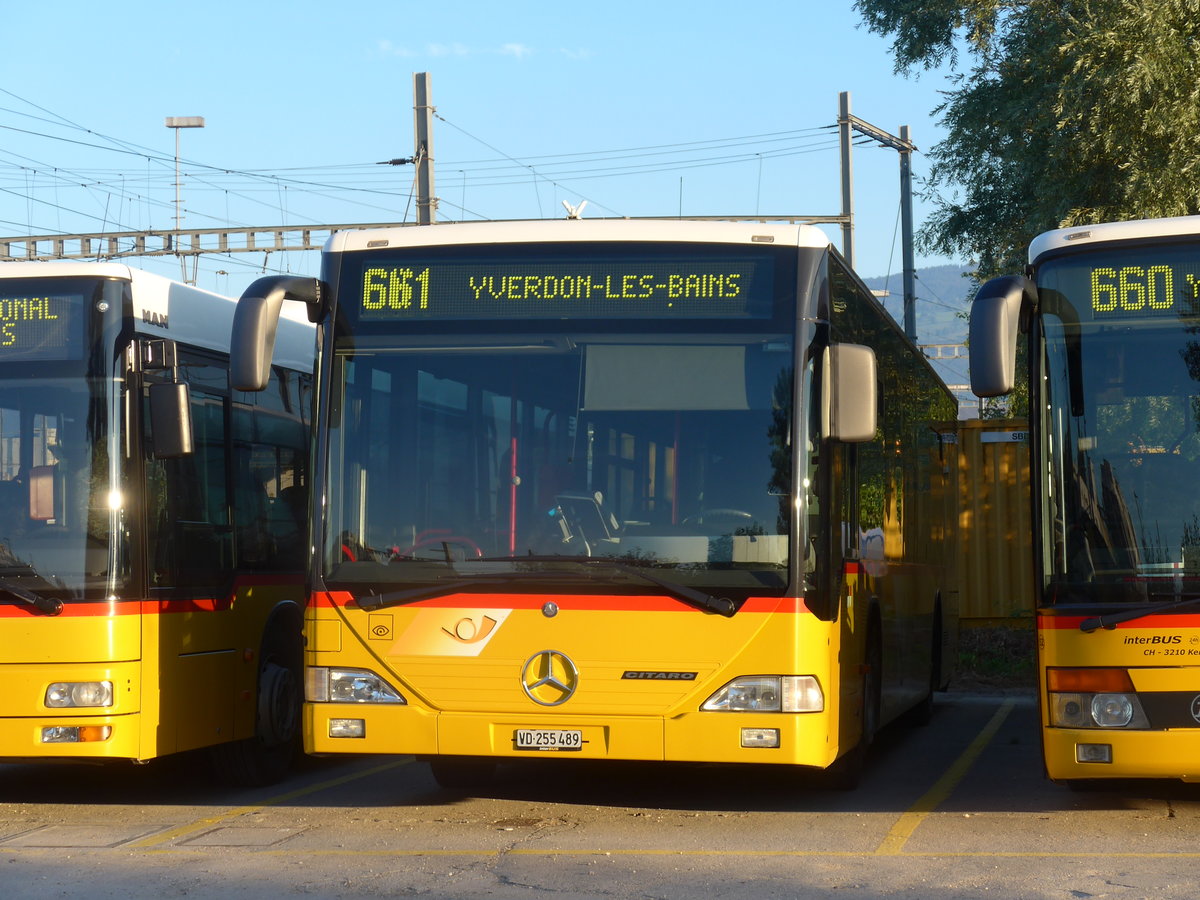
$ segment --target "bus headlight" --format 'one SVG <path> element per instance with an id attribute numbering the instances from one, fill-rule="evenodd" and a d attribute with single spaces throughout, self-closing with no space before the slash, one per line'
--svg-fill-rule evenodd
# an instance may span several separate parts
<path id="1" fill-rule="evenodd" d="M 359 703 L 386 703 L 407 704 L 405 700 L 396 689 L 370 670 L 341 668 L 309 667 L 305 674 L 305 685 L 306 699 L 311 702 Z"/>
<path id="2" fill-rule="evenodd" d="M 1127 671 L 1119 669 L 1071 669 L 1049 668 L 1047 672 L 1050 725 L 1054 727 L 1106 729 L 1148 729 L 1150 725 Z"/>
<path id="3" fill-rule="evenodd" d="M 1092 718 L 1099 727 L 1128 727 L 1133 718 L 1135 696 L 1123 694 L 1098 694 L 1093 696 L 1090 704 Z"/>
<path id="4" fill-rule="evenodd" d="M 46 691 L 44 703 L 47 708 L 92 708 L 113 706 L 113 685 L 108 680 L 99 682 L 63 682 L 50 684 Z"/>
<path id="5" fill-rule="evenodd" d="M 1149 724 L 1136 693 L 1051 693 L 1050 698 L 1050 725 L 1056 727 L 1079 728 L 1115 728 L 1148 729 Z"/>
<path id="6" fill-rule="evenodd" d="M 807 676 L 742 676 L 728 683 L 713 694 L 701 707 L 702 711 L 755 712 L 821 712 L 824 708 L 823 694 L 816 677 Z"/>

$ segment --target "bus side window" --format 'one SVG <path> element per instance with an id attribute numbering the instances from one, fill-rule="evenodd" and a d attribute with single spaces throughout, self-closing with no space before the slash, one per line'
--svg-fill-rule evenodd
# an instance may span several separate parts
<path id="1" fill-rule="evenodd" d="M 189 382 L 191 394 L 194 454 L 171 459 L 155 459 L 148 439 L 145 447 L 147 548 L 152 587 L 219 593 L 228 588 L 232 572 L 232 538 L 228 514 L 229 506 L 225 430 L 227 399 L 206 389 L 225 380 L 225 370 L 206 360 L 190 359 L 180 367 L 180 376 Z M 148 391 L 143 399 L 144 421 L 149 421 Z"/>
<path id="2" fill-rule="evenodd" d="M 237 564 L 239 570 L 277 571 L 298 569 L 304 563 L 306 530 L 304 517 L 307 510 L 307 446 L 304 416 L 307 410 L 300 401 L 296 375 L 284 376 L 279 369 L 273 369 L 271 385 L 260 393 L 237 393 L 233 407 L 234 481 L 234 506 Z"/>

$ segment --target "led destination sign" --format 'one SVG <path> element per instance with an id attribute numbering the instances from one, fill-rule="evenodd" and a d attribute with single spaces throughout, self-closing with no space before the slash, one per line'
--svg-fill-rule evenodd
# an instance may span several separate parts
<path id="1" fill-rule="evenodd" d="M 1177 275 L 1171 265 L 1160 264 L 1148 266 L 1131 265 L 1119 267 L 1102 266 L 1093 269 L 1090 276 L 1092 310 L 1096 313 L 1144 313 L 1167 312 L 1175 307 L 1178 297 L 1176 290 Z M 1195 302 L 1197 295 L 1197 283 L 1194 275 L 1186 274 L 1178 287 L 1186 287 L 1186 297 Z"/>
<path id="2" fill-rule="evenodd" d="M 43 293 L 6 292 L 0 281 L 0 362 L 15 360 L 59 360 L 78 359 L 82 357 L 83 296 Z"/>
<path id="3" fill-rule="evenodd" d="M 1172 320 L 1200 318 L 1200 241 L 1194 236 L 1177 236 L 1168 241 L 1148 238 L 1144 241 L 1071 246 L 1044 260 L 1037 261 L 1037 281 L 1041 302 L 1047 311 L 1054 311 L 1062 304 L 1067 316 L 1082 322 L 1131 324 L 1138 322 L 1166 324 Z"/>
<path id="4" fill-rule="evenodd" d="M 774 286 L 774 258 L 708 254 L 688 256 L 538 261 L 492 259 L 475 262 L 456 260 L 370 261 L 362 266 L 359 317 L 365 320 L 492 318 L 759 318 L 771 315 Z"/>

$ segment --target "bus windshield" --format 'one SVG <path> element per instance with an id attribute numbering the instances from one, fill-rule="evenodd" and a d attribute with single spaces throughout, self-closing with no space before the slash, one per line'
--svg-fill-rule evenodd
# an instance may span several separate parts
<path id="1" fill-rule="evenodd" d="M 545 330 L 535 334 L 399 340 L 393 335 L 385 349 L 372 350 L 367 336 L 337 351 L 334 361 L 325 560 L 327 582 L 379 583 L 387 587 L 428 584 L 454 576 L 544 574 L 572 569 L 572 561 L 612 560 L 614 572 L 651 568 L 673 582 L 778 596 L 787 585 L 790 494 L 793 338 L 777 334 L 574 334 Z M 602 578 L 594 590 L 613 590 Z"/>
<path id="2" fill-rule="evenodd" d="M 0 283 L 0 602 L 29 602 L 29 595 L 67 599 L 98 599 L 110 596 L 125 584 L 127 561 L 113 537 L 123 534 L 121 485 L 117 473 L 122 454 L 112 451 L 119 438 L 118 384 L 101 372 L 111 364 L 102 349 L 112 341 L 100 331 L 122 311 L 122 283 L 89 277 L 4 278 Z"/>
<path id="3" fill-rule="evenodd" d="M 106 596 L 118 585 L 110 534 L 119 533 L 111 521 L 121 505 L 110 470 L 108 406 L 101 386 L 82 377 L 0 378 L 0 577 L 6 585 L 61 597 Z"/>
<path id="4" fill-rule="evenodd" d="M 1200 307 L 1197 300 L 1200 254 L 1177 247 L 1145 246 L 1061 259 L 1043 267 L 1038 278 L 1045 346 L 1042 368 L 1044 439 L 1050 461 L 1041 500 L 1047 536 L 1047 603 L 1118 603 L 1171 599 L 1200 594 L 1200 497 L 1189 489 L 1200 472 Z"/>

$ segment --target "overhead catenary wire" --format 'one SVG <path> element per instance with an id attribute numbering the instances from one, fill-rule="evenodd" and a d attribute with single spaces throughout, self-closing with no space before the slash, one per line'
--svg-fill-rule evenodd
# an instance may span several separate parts
<path id="1" fill-rule="evenodd" d="M 174 182 L 173 155 L 86 127 L 1 87 L 0 92 L 37 112 L 0 105 L 0 128 L 23 137 L 0 150 L 0 224 L 29 234 L 86 233 L 100 228 L 127 231 L 163 231 L 163 214 L 176 211 L 173 203 L 155 196 Z M 836 150 L 836 125 L 712 137 L 685 141 L 528 155 L 509 152 L 438 113 L 438 121 L 488 152 L 439 158 L 441 189 L 456 200 L 439 195 L 438 202 L 464 220 L 512 217 L 489 210 L 486 192 L 532 186 L 539 214 L 545 214 L 545 186 L 611 216 L 627 215 L 594 186 L 597 182 L 622 179 L 662 186 L 661 176 L 701 170 L 751 171 L 751 198 L 756 207 L 765 190 L 763 164 Z M 260 227 L 264 211 L 293 226 L 334 221 L 406 221 L 415 193 L 394 171 L 370 161 L 329 162 L 273 168 L 224 166 L 180 156 L 188 189 L 183 211 L 192 227 Z M 110 154 L 116 165 L 73 164 L 69 170 L 47 161 L 58 157 L 55 147 L 77 148 L 98 162 L 99 155 Z M 4 198 L 23 203 L 25 216 L 6 214 Z M 246 258 L 213 257 L 223 260 L 216 265 L 243 265 Z M 74 200 L 83 192 L 94 206 Z M 871 144 L 868 138 L 855 138 L 855 145 Z M 331 207 L 348 211 L 330 215 Z M 137 160 L 128 167 L 118 160 Z"/>
<path id="2" fill-rule="evenodd" d="M 660 172 L 704 166 L 730 165 L 824 148 L 820 145 L 783 148 L 765 152 L 747 150 L 738 155 L 620 165 L 619 161 L 680 152 L 688 153 L 736 145 L 774 143 L 804 135 L 820 135 L 828 129 L 822 127 L 706 140 L 532 157 L 533 166 L 501 151 L 440 115 L 442 121 L 498 154 L 509 166 L 507 171 L 493 159 L 448 163 L 469 177 L 473 187 L 505 187 L 528 180 L 530 171 L 564 189 L 562 178 L 591 179 Z M 260 179 L 269 184 L 273 194 L 277 194 L 280 184 L 308 189 L 317 198 L 328 198 L 328 191 L 395 196 L 394 190 L 379 187 L 380 182 L 370 174 L 373 164 L 359 163 L 279 170 L 238 170 L 184 160 L 191 170 L 186 177 L 213 190 L 234 191 L 249 202 L 255 202 L 253 183 Z M 160 183 L 171 177 L 166 165 L 172 158 L 128 141 L 121 141 L 55 116 L 70 127 L 108 142 L 111 146 L 22 129 L 27 133 L 145 158 L 161 165 Z M 98 177 L 89 183 L 85 178 L 72 183 L 88 188 L 110 190 L 118 196 L 129 196 L 122 183 L 127 174 L 121 170 L 80 170 L 79 176 L 94 172 Z M 318 180 L 296 177 L 298 173 L 318 171 L 326 175 L 341 173 L 367 174 L 367 180 Z M 199 216 L 224 224 L 243 224 L 188 208 L 189 217 Z M 560 172 L 543 169 L 568 165 L 575 167 Z M 605 165 L 581 165 L 582 161 L 598 162 L 613 160 Z M 514 180 L 512 165 L 521 169 L 520 179 Z M 56 125 L 51 119 L 38 115 L 38 121 Z M 610 210 L 593 197 L 586 197 L 595 205 Z M 116 186 L 103 175 L 118 178 Z M 319 221 L 324 216 L 312 215 L 310 221 Z M 364 208 L 381 208 L 374 204 L 364 203 Z M 37 109 L 56 115 L 35 104 Z M 271 206 L 259 200 L 258 205 Z"/>
<path id="3" fill-rule="evenodd" d="M 440 120 L 497 153 L 510 165 L 508 175 L 503 175 L 504 167 L 495 165 L 497 159 L 450 161 L 444 165 L 469 171 L 476 180 L 489 177 L 484 172 L 499 171 L 502 177 L 511 178 L 511 165 L 526 170 L 534 163 L 539 172 L 549 166 L 578 165 L 581 160 L 604 161 L 663 155 L 670 152 L 693 152 L 735 145 L 751 146 L 765 140 L 776 142 L 789 135 L 821 133 L 824 129 L 819 128 L 765 135 L 755 135 L 606 151 L 592 151 L 533 157 L 526 162 L 507 155 L 439 114 Z M 326 189 L 372 191 L 352 182 L 316 181 L 283 174 L 320 171 L 325 173 L 348 172 L 370 173 L 377 163 L 355 163 L 309 167 L 293 167 L 277 170 L 228 168 L 180 158 L 195 170 L 187 174 L 192 178 L 226 176 Z M 118 142 L 115 147 L 16 128 L 24 133 L 109 151 L 139 156 L 165 165 L 172 162 L 173 157 L 127 142 Z M 552 177 L 605 177 L 626 172 L 645 171 L 651 164 L 625 166 L 611 164 L 601 167 L 575 168 L 562 173 L 554 173 Z M 748 149 L 734 156 L 709 157 L 689 163 L 667 161 L 656 165 L 660 168 L 671 169 L 707 164 L 733 164 L 757 159 L 760 152 Z M 827 149 L 834 146 L 825 139 L 822 143 L 794 146 L 761 154 L 767 158 L 790 155 L 807 150 Z M 128 174 L 121 170 L 79 170 L 81 174 L 91 173 L 118 176 Z M 160 177 L 164 183 L 174 176 L 164 167 Z M 98 179 L 92 186 L 112 187 L 111 183 Z M 84 129 L 89 135 L 99 133 Z M 13 127 L 0 124 L 0 129 Z"/>

